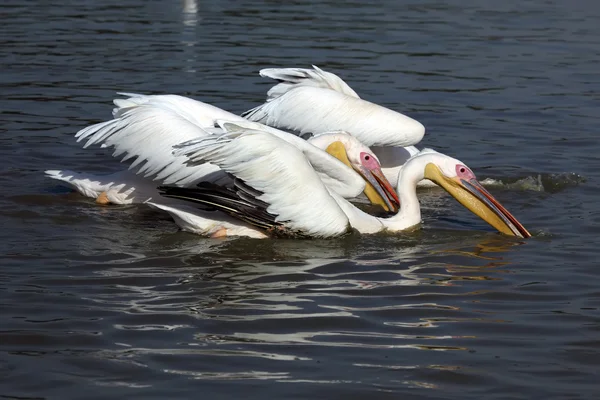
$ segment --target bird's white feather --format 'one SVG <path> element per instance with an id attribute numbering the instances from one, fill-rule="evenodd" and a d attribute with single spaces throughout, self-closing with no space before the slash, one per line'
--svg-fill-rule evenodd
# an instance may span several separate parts
<path id="1" fill-rule="evenodd" d="M 126 170 L 111 174 L 102 175 L 64 170 L 45 170 L 46 177 L 58 180 L 67 186 L 75 190 L 86 197 L 97 199 L 101 193 L 105 193 L 109 201 L 114 204 L 124 204 L 143 203 L 150 200 L 159 201 L 162 203 L 182 203 L 181 201 L 161 197 L 157 189 L 157 183 L 137 175 L 131 171 Z"/>
<path id="2" fill-rule="evenodd" d="M 361 98 L 345 81 L 335 74 L 323 70 L 313 65 L 313 69 L 297 68 L 272 68 L 264 69 L 259 72 L 260 76 L 274 79 L 281 82 L 270 89 L 267 94 L 268 95 L 267 102 L 283 95 L 290 90 L 302 86 L 308 86 L 317 87 L 334 90 L 352 97 Z M 378 158 L 382 167 L 382 171 L 386 177 L 391 182 L 397 182 L 403 164 L 413 155 L 421 151 L 414 146 L 401 147 L 393 146 L 372 146 L 371 150 Z M 424 180 L 419 183 L 419 187 L 432 187 L 437 185 L 428 180 Z"/>
<path id="3" fill-rule="evenodd" d="M 85 147 L 95 144 L 103 144 L 108 147 L 114 147 L 113 157 L 123 156 L 123 161 L 133 159 L 129 169 L 139 167 L 137 173 L 161 183 L 185 186 L 192 185 L 201 180 L 208 180 L 212 181 L 223 179 L 224 175 L 216 166 L 208 164 L 202 166 L 192 167 L 185 166 L 185 157 L 174 157 L 170 150 L 174 145 L 188 140 L 210 135 L 199 126 L 184 117 L 177 111 L 167 104 L 146 102 L 117 112 L 118 117 L 112 120 L 87 127 L 76 134 L 78 141 L 87 140 Z"/>
<path id="4" fill-rule="evenodd" d="M 208 128 L 212 127 L 216 119 L 244 120 L 243 118 L 215 106 L 182 96 L 169 94 L 165 95 L 147 95 L 128 93 L 118 93 L 129 97 L 125 99 L 117 99 L 113 100 L 114 104 L 118 106 L 113 110 L 113 116 L 117 118 L 122 115 L 130 109 L 142 105 L 149 105 L 164 109 L 170 110 L 185 119 L 202 128 Z"/>
<path id="5" fill-rule="evenodd" d="M 331 196 L 302 152 L 285 141 L 266 132 L 247 130 L 228 133 L 215 137 L 192 141 L 178 146 L 175 154 L 188 156 L 191 164 L 207 162 L 213 163 L 245 182 L 250 186 L 264 194 L 258 198 L 269 204 L 267 211 L 276 216 L 276 221 L 284 223 L 288 229 L 315 237 L 327 237 L 339 235 L 348 230 L 348 219 Z"/>
<path id="6" fill-rule="evenodd" d="M 303 152 L 315 171 L 326 186 L 345 198 L 353 198 L 359 196 L 363 191 L 365 187 L 365 180 L 343 163 L 334 157 L 328 154 L 320 148 L 315 147 L 310 139 L 307 141 L 287 132 L 244 119 L 234 121 L 230 120 L 224 121 L 220 120 L 216 121 L 223 131 L 228 132 L 248 130 L 255 130 L 267 132 L 287 142 Z"/>
<path id="7" fill-rule="evenodd" d="M 292 89 L 301 86 L 311 86 L 334 90 L 352 97 L 360 98 L 356 92 L 338 76 L 332 73 L 323 70 L 313 65 L 313 69 L 297 68 L 269 68 L 260 70 L 260 76 L 271 78 L 281 82 L 271 88 L 267 93 L 268 97 L 266 101 L 270 101 L 283 95 Z"/>
<path id="8" fill-rule="evenodd" d="M 148 202 L 147 204 L 152 207 L 166 212 L 172 217 L 175 222 L 182 230 L 197 234 L 204 236 L 210 236 L 216 234 L 220 234 L 226 236 L 244 236 L 252 238 L 268 238 L 266 234 L 259 230 L 220 212 L 214 212 L 202 210 L 194 207 L 183 205 L 167 205 L 162 203 Z"/>
<path id="9" fill-rule="evenodd" d="M 242 114 L 245 118 L 270 126 L 298 131 L 302 133 L 317 133 L 326 131 L 343 130 L 354 136 L 367 146 L 409 146 L 418 143 L 422 138 L 425 132 L 424 126 L 416 120 L 397 112 L 368 101 L 326 88 L 310 86 L 298 86 L 267 102 Z"/>
<path id="10" fill-rule="evenodd" d="M 239 116 L 205 103 L 181 96 L 173 95 L 143 95 L 122 93 L 130 98 L 113 100 L 117 107 L 113 111 L 114 119 L 85 128 L 76 134 L 78 141 L 87 139 L 86 147 L 93 144 L 100 144 L 104 147 L 114 146 L 115 150 L 114 156 L 124 155 L 123 161 L 135 158 L 130 168 L 141 167 L 137 172 L 165 184 L 175 184 L 181 186 L 190 186 L 202 179 L 220 184 L 227 178 L 212 165 L 206 165 L 193 167 L 185 165 L 183 159 L 173 156 L 170 151 L 166 150 L 179 143 L 208 135 L 223 133 L 222 129 L 213 127 L 218 120 L 234 122 L 244 128 L 265 130 L 302 150 L 326 185 L 342 196 L 348 198 L 357 197 L 364 189 L 365 182 L 354 172 L 338 160 L 296 136 L 280 130 L 249 121 Z"/>
<path id="11" fill-rule="evenodd" d="M 103 192 L 110 189 L 114 184 L 114 179 L 109 178 L 104 180 L 90 174 L 82 173 L 66 170 L 46 170 L 45 173 L 46 177 L 58 180 L 65 184 L 85 197 L 96 198 Z"/>

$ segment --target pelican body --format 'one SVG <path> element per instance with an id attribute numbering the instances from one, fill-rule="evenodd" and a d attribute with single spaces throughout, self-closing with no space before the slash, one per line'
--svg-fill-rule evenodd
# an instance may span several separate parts
<path id="1" fill-rule="evenodd" d="M 521 237 L 530 237 L 529 231 L 486 190 L 478 183 L 472 171 L 460 161 L 432 150 L 423 150 L 408 161 L 400 174 L 397 184 L 401 208 L 397 214 L 388 218 L 377 218 L 362 211 L 323 184 L 318 178 L 303 155 L 290 145 L 264 131 L 252 130 L 239 130 L 216 137 L 187 142 L 177 146 L 176 155 L 187 156 L 189 165 L 200 165 L 209 161 L 235 177 L 233 188 L 225 188 L 212 184 L 204 184 L 196 188 L 160 187 L 163 196 L 198 203 L 205 207 L 215 208 L 244 222 L 248 228 L 252 226 L 266 236 L 283 234 L 296 237 L 312 237 L 327 238 L 342 235 L 353 229 L 361 233 L 374 233 L 383 231 L 396 232 L 414 227 L 421 222 L 420 206 L 416 194 L 416 184 L 426 177 L 441 186 L 467 208 L 504 234 Z M 266 160 L 264 156 L 276 152 L 279 157 Z M 263 168 L 265 162 L 271 163 L 271 168 Z"/>

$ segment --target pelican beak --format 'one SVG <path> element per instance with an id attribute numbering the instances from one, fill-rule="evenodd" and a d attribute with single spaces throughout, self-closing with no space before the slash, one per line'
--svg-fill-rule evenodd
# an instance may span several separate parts
<path id="1" fill-rule="evenodd" d="M 350 163 L 347 154 L 346 149 L 341 142 L 337 141 L 331 144 L 327 147 L 326 152 L 335 157 L 342 162 L 359 173 L 365 180 L 365 186 L 364 193 L 372 204 L 381 206 L 386 211 L 397 212 L 400 202 L 397 194 L 388 180 L 383 174 L 380 168 L 371 169 L 361 166 L 356 167 Z"/>
<path id="2" fill-rule="evenodd" d="M 517 219 L 505 208 L 475 179 L 465 180 L 457 177 L 451 178 L 444 176 L 439 168 L 434 163 L 428 163 L 425 169 L 425 178 L 432 180 L 444 189 L 465 207 L 495 228 L 502 233 L 512 236 L 527 238 L 532 236 Z"/>
<path id="3" fill-rule="evenodd" d="M 359 166 L 354 169 L 361 174 L 366 181 L 364 193 L 372 204 L 377 204 L 383 207 L 385 211 L 398 212 L 400 202 L 397 194 L 388 180 L 383 174 L 381 168 L 377 168 L 369 169 L 363 166 Z"/>

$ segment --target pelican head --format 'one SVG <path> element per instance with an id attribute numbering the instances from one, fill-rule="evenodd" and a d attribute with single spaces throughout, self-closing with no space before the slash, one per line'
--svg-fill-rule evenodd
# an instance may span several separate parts
<path id="1" fill-rule="evenodd" d="M 353 169 L 365 179 L 366 183 L 364 193 L 371 203 L 382 206 L 386 211 L 397 212 L 399 204 L 399 199 L 397 194 L 393 187 L 383 173 L 378 159 L 369 148 L 352 136 L 344 132 L 329 132 L 317 135 L 310 139 L 310 142 L 318 147 L 325 148 L 326 152 L 335 157 Z"/>
<path id="2" fill-rule="evenodd" d="M 424 177 L 438 184 L 464 206 L 499 231 L 505 234 L 525 238 L 532 236 L 517 219 L 490 194 L 477 180 L 474 173 L 465 164 L 460 161 L 436 152 L 429 151 L 440 157 L 429 158 L 426 163 L 424 171 Z"/>

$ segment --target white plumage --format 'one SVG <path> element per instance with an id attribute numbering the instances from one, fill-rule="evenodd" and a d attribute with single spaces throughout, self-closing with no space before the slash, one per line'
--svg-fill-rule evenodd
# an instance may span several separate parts
<path id="1" fill-rule="evenodd" d="M 396 182 L 403 164 L 413 155 L 420 151 L 412 145 L 420 142 L 425 132 L 424 126 L 419 122 L 409 117 L 389 109 L 361 99 L 353 89 L 337 75 L 313 66 L 313 69 L 295 68 L 270 68 L 259 71 L 261 76 L 280 81 L 267 92 L 267 102 L 242 114 L 245 118 L 275 127 L 294 130 L 303 133 L 317 133 L 334 129 L 344 130 L 371 148 L 380 161 L 383 173 L 390 182 Z M 432 182 L 425 180 L 419 186 L 431 186 Z"/>
<path id="2" fill-rule="evenodd" d="M 115 100 L 114 119 L 87 127 L 76 134 L 78 141 L 86 140 L 84 148 L 94 144 L 114 148 L 113 156 L 129 161 L 135 172 L 127 171 L 102 177 L 57 170 L 46 171 L 47 176 L 67 183 L 84 195 L 93 197 L 102 192 L 112 203 L 148 202 L 151 206 L 168 212 L 183 229 L 210 236 L 237 235 L 259 238 L 268 237 L 262 229 L 282 229 L 288 233 L 316 237 L 331 237 L 346 233 L 352 227 L 363 233 L 404 230 L 419 223 L 420 211 L 415 189 L 419 181 L 429 176 L 451 193 L 462 185 L 470 194 L 459 193 L 457 198 L 464 205 L 469 203 L 468 195 L 478 196 L 480 202 L 469 208 L 505 233 L 526 237 L 530 234 L 481 187 L 469 170 L 456 160 L 432 151 L 421 151 L 409 146 L 421 140 L 425 129 L 420 123 L 399 113 L 361 99 L 345 82 L 335 75 L 314 67 L 314 71 L 295 68 L 261 70 L 261 74 L 281 81 L 268 92 L 268 102 L 244 114 L 250 121 L 213 106 L 176 95 L 147 96 L 126 93 L 127 98 Z M 344 130 L 366 144 L 378 146 L 386 176 L 397 182 L 402 210 L 390 219 L 376 218 L 361 211 L 344 199 L 358 196 L 365 187 L 365 181 L 349 167 L 320 149 L 294 135 L 266 126 L 261 123 L 313 133 Z M 158 197 L 156 188 L 158 184 L 173 185 L 180 195 L 163 194 L 178 199 L 193 198 L 194 190 L 199 197 L 195 201 L 211 206 L 227 203 L 223 210 L 232 215 L 167 203 L 177 200 Z M 453 168 L 469 171 L 469 182 L 453 174 Z M 191 190 L 201 181 L 229 187 L 208 186 Z M 327 146 L 327 137 L 323 134 L 312 141 Z M 357 141 L 356 149 L 362 158 L 364 145 Z M 241 222 L 231 216 L 248 212 Z M 242 181 L 232 180 L 228 173 Z M 242 196 L 237 204 L 235 196 Z M 244 206 L 236 211 L 236 204 Z"/>
<path id="3" fill-rule="evenodd" d="M 160 185 L 174 185 L 182 187 L 192 187 L 202 180 L 219 184 L 230 184 L 231 180 L 227 174 L 214 164 L 190 165 L 185 157 L 173 154 L 172 147 L 182 142 L 207 137 L 214 134 L 237 130 L 262 129 L 298 149 L 308 161 L 313 174 L 317 174 L 323 183 L 343 197 L 356 197 L 366 188 L 364 179 L 344 164 L 322 150 L 328 143 L 327 134 L 312 139 L 320 148 L 294 135 L 250 121 L 208 104 L 180 96 L 172 95 L 149 96 L 132 94 L 127 94 L 128 98 L 116 99 L 112 120 L 96 124 L 80 130 L 76 135 L 79 141 L 85 141 L 85 147 L 96 145 L 115 148 L 112 155 L 130 163 L 130 170 L 103 176 L 59 170 L 45 171 L 48 177 L 62 181 L 84 195 L 106 203 L 123 204 L 153 202 L 158 209 L 160 205 L 182 203 L 175 200 L 159 197 L 156 187 Z M 342 133 L 332 134 L 332 140 L 345 137 L 344 142 L 357 153 L 370 150 L 352 137 Z M 206 211 L 195 216 L 195 222 L 205 220 L 205 224 L 198 224 L 195 229 L 210 234 L 212 227 Z M 178 218 L 172 207 L 165 211 Z M 233 220 L 233 225 L 246 225 Z M 315 200 L 309 193 L 306 198 Z"/>
<path id="4" fill-rule="evenodd" d="M 76 134 L 78 141 L 86 140 L 85 147 L 95 144 L 115 148 L 113 156 L 118 157 L 123 156 L 122 161 L 133 159 L 130 169 L 139 168 L 136 173 L 141 174 L 159 184 L 173 184 L 181 186 L 189 186 L 194 185 L 201 180 L 222 183 L 226 176 L 213 165 L 208 164 L 192 167 L 185 165 L 185 159 L 173 155 L 169 150 L 178 143 L 223 132 L 221 128 L 215 128 L 215 123 L 222 119 L 235 122 L 247 129 L 264 129 L 301 149 L 305 154 L 325 184 L 344 197 L 352 198 L 358 196 L 364 188 L 365 182 L 357 174 L 342 163 L 304 140 L 286 132 L 249 121 L 241 117 L 211 105 L 177 95 L 159 95 L 151 96 L 128 94 L 131 98 L 115 100 L 114 119 L 87 127 Z"/>
<path id="5" fill-rule="evenodd" d="M 75 190 L 84 196 L 96 199 L 103 194 L 106 196 L 106 200 L 114 204 L 122 204 L 143 203 L 154 198 L 162 200 L 154 182 L 127 170 L 107 175 L 97 175 L 86 173 L 82 173 L 66 170 L 45 170 L 46 177 L 58 180 Z"/>
<path id="6" fill-rule="evenodd" d="M 115 118 L 109 121 L 93 125 L 81 130 L 75 135 L 78 141 L 87 140 L 84 149 L 94 144 L 102 144 L 106 147 L 114 147 L 113 157 L 123 156 L 122 161 L 133 159 L 129 169 L 138 168 L 137 173 L 160 183 L 184 186 L 192 185 L 212 175 L 212 179 L 219 179 L 225 175 L 216 166 L 208 164 L 196 167 L 185 166 L 186 158 L 173 156 L 170 149 L 175 145 L 184 141 L 211 135 L 200 126 L 186 118 L 186 109 L 182 107 L 181 114 L 174 109 L 171 102 L 161 100 L 171 100 L 169 96 L 156 99 L 145 99 L 139 96 L 133 100 L 147 100 L 136 105 L 114 111 Z M 207 121 L 197 121 L 203 123 Z"/>
<path id="7" fill-rule="evenodd" d="M 280 128 L 296 130 L 302 133 L 316 133 L 338 129 L 349 133 L 368 146 L 410 146 L 420 142 L 425 132 L 424 126 L 416 120 L 397 112 L 362 99 L 340 78 L 333 74 L 314 67 L 314 70 L 296 68 L 264 69 L 260 71 L 261 76 L 269 77 L 283 82 L 276 85 L 268 93 L 267 102 L 246 112 L 241 115 L 253 121 Z"/>
<path id="8" fill-rule="evenodd" d="M 237 129 L 232 133 L 227 133 L 219 136 L 195 140 L 178 145 L 175 154 L 188 157 L 191 165 L 213 163 L 243 181 L 250 189 L 239 186 L 242 191 L 230 191 L 223 193 L 220 188 L 196 189 L 163 188 L 164 195 L 199 203 L 220 206 L 224 211 L 261 226 L 282 227 L 287 234 L 317 237 L 334 237 L 348 232 L 350 226 L 362 233 L 374 233 L 386 230 L 392 232 L 408 229 L 418 224 L 421 220 L 420 207 L 416 192 L 417 183 L 426 177 L 438 183 L 465 206 L 504 233 L 524 237 L 530 236 L 526 229 L 479 184 L 471 170 L 458 160 L 428 149 L 423 150 L 409 159 L 402 171 L 397 184 L 401 207 L 400 212 L 389 218 L 377 218 L 365 213 L 324 186 L 300 150 L 265 131 Z"/>
<path id="9" fill-rule="evenodd" d="M 147 202 L 146 204 L 153 208 L 166 212 L 172 217 L 174 221 L 181 230 L 197 234 L 203 236 L 215 237 L 236 236 L 240 236 L 261 239 L 269 237 L 263 231 L 259 230 L 221 212 L 207 211 L 201 210 L 193 206 L 177 204 L 176 206 L 160 203 Z M 165 197 L 161 199 L 167 200 Z"/>
<path id="10" fill-rule="evenodd" d="M 276 221 L 285 223 L 286 229 L 313 237 L 332 237 L 343 233 L 349 230 L 348 220 L 312 167 L 303 153 L 288 143 L 264 131 L 252 130 L 244 130 L 182 144 L 174 154 L 188 155 L 191 164 L 213 163 L 243 181 L 254 189 L 264 193 L 257 198 L 269 204 L 267 212 L 276 216 Z"/>
<path id="11" fill-rule="evenodd" d="M 291 89 L 300 86 L 310 86 L 329 89 L 342 93 L 351 97 L 359 98 L 358 94 L 345 82 L 335 74 L 323 70 L 313 65 L 313 69 L 293 68 L 267 68 L 260 71 L 260 76 L 272 78 L 281 82 L 273 87 L 267 93 L 268 96 L 267 101 L 275 99 L 283 95 Z"/>

